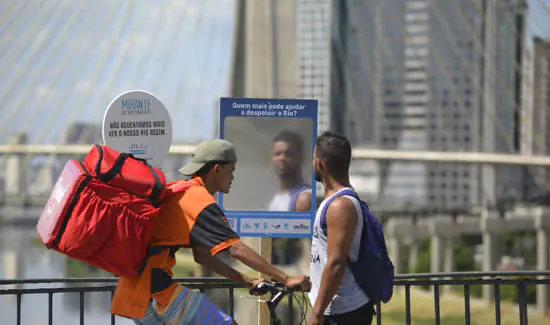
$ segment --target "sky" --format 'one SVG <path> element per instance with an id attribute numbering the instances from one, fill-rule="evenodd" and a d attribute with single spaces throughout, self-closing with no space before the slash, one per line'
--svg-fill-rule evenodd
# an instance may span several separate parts
<path id="1" fill-rule="evenodd" d="M 75 121 L 101 124 L 104 112 L 111 100 L 124 91 L 135 89 L 147 90 L 159 97 L 171 114 L 173 125 L 173 142 L 194 142 L 217 135 L 217 108 L 219 97 L 228 95 L 230 63 L 235 0 L 104 0 L 74 1 L 70 0 L 48 1 L 31 0 L 23 1 L 0 0 L 0 143 L 6 143 L 9 134 L 27 132 L 30 143 L 51 144 L 60 143 L 67 126 Z M 550 37 L 550 0 L 528 0 L 529 7 L 527 29 L 528 36 Z"/>
<path id="2" fill-rule="evenodd" d="M 528 17 L 526 29 L 527 34 L 530 35 L 546 38 L 550 38 L 550 0 L 528 0 Z"/>
<path id="3" fill-rule="evenodd" d="M 146 90 L 156 95 L 168 109 L 173 122 L 173 142 L 192 142 L 217 135 L 216 124 L 217 115 L 216 106 L 220 96 L 227 96 L 232 38 L 234 0 L 144 0 L 42 1 L 34 0 L 22 1 L 0 0 L 0 143 L 6 143 L 8 135 L 17 132 L 27 132 L 31 143 L 48 144 L 59 143 L 67 126 L 74 121 L 101 124 L 105 109 L 118 94 L 131 89 Z"/>

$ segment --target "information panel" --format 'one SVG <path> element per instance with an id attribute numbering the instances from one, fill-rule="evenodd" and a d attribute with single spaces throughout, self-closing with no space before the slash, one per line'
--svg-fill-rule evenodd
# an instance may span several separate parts
<path id="1" fill-rule="evenodd" d="M 220 98 L 220 137 L 234 143 L 237 155 L 237 162 L 231 189 L 228 194 L 219 194 L 218 201 L 232 227 L 241 237 L 283 237 L 290 238 L 311 237 L 313 221 L 316 208 L 315 200 L 316 189 L 312 163 L 314 146 L 317 133 L 317 118 L 318 104 L 317 100 L 245 98 Z"/>
<path id="2" fill-rule="evenodd" d="M 109 105 L 104 115 L 102 132 L 104 144 L 118 151 L 132 154 L 137 158 L 148 160 L 152 166 L 162 169 L 164 160 L 170 149 L 172 141 L 172 125 L 169 113 L 161 101 L 151 93 L 140 90 L 134 90 L 125 92 L 117 96 Z"/>

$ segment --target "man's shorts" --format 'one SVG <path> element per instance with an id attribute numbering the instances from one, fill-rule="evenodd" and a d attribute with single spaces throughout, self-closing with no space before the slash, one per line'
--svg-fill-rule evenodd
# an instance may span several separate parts
<path id="1" fill-rule="evenodd" d="M 375 309 L 371 303 L 368 303 L 355 310 L 342 314 L 327 316 L 324 317 L 323 325 L 340 325 L 355 324 L 368 325 L 372 324 L 374 313 L 375 315 Z"/>
<path id="2" fill-rule="evenodd" d="M 145 315 L 143 319 L 135 319 L 134 322 L 138 325 L 206 325 L 231 325 L 233 318 L 221 310 L 204 295 L 202 293 L 184 288 L 173 301 L 171 305 L 161 314 L 156 311 L 152 302 L 150 302 Z"/>

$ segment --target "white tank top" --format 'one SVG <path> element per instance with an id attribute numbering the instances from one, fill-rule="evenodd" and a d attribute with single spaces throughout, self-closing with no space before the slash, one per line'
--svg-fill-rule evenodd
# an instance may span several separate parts
<path id="1" fill-rule="evenodd" d="M 327 238 L 320 227 L 320 215 L 329 198 L 320 203 L 314 222 L 314 232 L 312 242 L 310 260 L 310 274 L 312 286 L 309 296 L 311 305 L 314 306 L 320 287 L 324 268 L 327 262 L 328 248 Z M 349 266 L 346 266 L 342 282 L 335 295 L 325 311 L 324 315 L 332 315 L 346 313 L 357 309 L 368 303 L 369 299 L 363 291 L 357 284 Z M 356 208 L 358 216 L 358 223 L 353 235 L 353 239 L 349 253 L 349 258 L 354 262 L 358 258 L 363 220 L 361 204 L 353 197 L 345 195 L 341 196 L 350 199 L 354 204 Z"/>
<path id="2" fill-rule="evenodd" d="M 270 201 L 269 211 L 289 211 L 289 207 L 291 199 L 291 194 L 290 190 L 285 192 L 281 192 L 276 194 L 273 198 L 271 202 Z M 312 192 L 312 190 L 310 189 L 306 189 L 302 191 L 301 190 L 300 194 L 306 192 Z"/>

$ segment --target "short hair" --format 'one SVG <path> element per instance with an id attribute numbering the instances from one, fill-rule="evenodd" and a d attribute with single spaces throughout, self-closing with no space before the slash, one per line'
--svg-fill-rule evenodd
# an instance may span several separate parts
<path id="1" fill-rule="evenodd" d="M 317 157 L 323 161 L 328 173 L 333 176 L 338 177 L 343 177 L 348 176 L 351 159 L 351 145 L 348 139 L 344 136 L 338 133 L 331 131 L 325 131 L 316 138 L 316 151 Z"/>
<path id="2" fill-rule="evenodd" d="M 301 136 L 297 133 L 289 130 L 284 130 L 279 133 L 273 138 L 273 142 L 283 142 L 288 143 L 294 145 L 299 152 L 302 153 L 304 146 L 303 140 Z"/>

